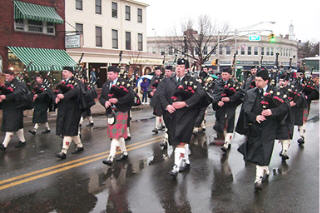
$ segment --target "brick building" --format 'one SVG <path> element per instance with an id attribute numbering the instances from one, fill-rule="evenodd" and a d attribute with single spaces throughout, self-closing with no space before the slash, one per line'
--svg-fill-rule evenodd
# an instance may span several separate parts
<path id="1" fill-rule="evenodd" d="M 65 0 L 0 0 L 0 56 L 0 70 L 11 69 L 19 72 L 26 68 L 30 71 L 38 71 L 61 70 L 61 67 L 65 65 L 74 65 L 75 63 L 64 50 L 65 46 Z"/>

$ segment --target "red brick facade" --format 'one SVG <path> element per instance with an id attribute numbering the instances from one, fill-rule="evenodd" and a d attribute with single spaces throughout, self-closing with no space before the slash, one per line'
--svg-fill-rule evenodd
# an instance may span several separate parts
<path id="1" fill-rule="evenodd" d="M 3 70 L 8 69 L 8 50 L 7 46 L 31 47 L 36 48 L 64 49 L 64 40 L 65 34 L 64 32 L 65 28 L 65 24 L 56 24 L 56 31 L 55 35 L 49 35 L 39 34 L 24 32 L 19 32 L 15 31 L 14 26 L 14 5 L 13 0 L 1 0 L 0 3 L 0 54 L 3 59 Z M 65 20 L 65 0 L 19 0 L 21 1 L 40 5 L 53 7 L 63 20 Z"/>

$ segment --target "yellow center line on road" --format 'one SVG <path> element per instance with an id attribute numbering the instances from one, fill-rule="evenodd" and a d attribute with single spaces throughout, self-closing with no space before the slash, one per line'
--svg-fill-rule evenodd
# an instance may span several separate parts
<path id="1" fill-rule="evenodd" d="M 0 191 L 5 189 L 13 187 L 17 185 L 24 184 L 22 183 L 30 182 L 37 179 L 45 177 L 61 172 L 77 167 L 88 164 L 89 163 L 105 158 L 105 156 L 100 156 L 86 161 L 80 162 L 75 164 L 51 171 L 34 176 L 24 179 L 7 184 L 0 186 Z M 161 140 L 158 139 L 158 140 L 146 143 L 141 144 L 127 149 L 127 151 L 131 151 L 137 149 L 147 146 L 151 144 L 160 142 Z"/>
<path id="2" fill-rule="evenodd" d="M 61 167 L 67 166 L 71 164 L 79 162 L 92 158 L 102 155 L 105 155 L 109 153 L 108 151 L 104 152 L 103 152 L 88 156 L 74 160 L 63 163 L 53 166 L 45 168 L 31 172 L 21 175 L 0 181 L 0 185 L 10 182 L 27 177 L 38 174 L 44 172 Z M 161 138 L 161 136 L 157 136 L 147 140 L 141 141 L 136 143 L 130 144 L 127 146 L 128 148 L 134 146 L 152 141 L 157 140 Z"/>
<path id="3" fill-rule="evenodd" d="M 88 156 L 78 159 L 74 160 L 64 163 L 53 166 L 38 170 L 18 176 L 0 181 L 0 191 L 9 188 L 28 182 L 45 177 L 77 167 L 88 164 L 89 163 L 105 158 L 105 155 L 109 153 L 108 150 L 107 152 L 103 152 Z M 127 146 L 127 151 L 130 151 L 138 149 L 149 145 L 152 144 L 160 142 L 162 138 L 161 134 L 160 136 L 154 137 L 150 139 L 131 144 Z M 207 126 L 208 127 L 212 125 L 212 123 L 208 123 Z M 119 152 L 116 153 L 119 154 Z M 99 156 L 102 155 L 104 156 Z M 89 159 L 91 160 L 86 160 Z M 58 168 L 61 167 L 63 168 Z M 51 170 L 53 171 L 48 171 Z M 33 177 L 28 177 L 31 176 Z M 4 184 L 7 183 L 9 184 Z"/>

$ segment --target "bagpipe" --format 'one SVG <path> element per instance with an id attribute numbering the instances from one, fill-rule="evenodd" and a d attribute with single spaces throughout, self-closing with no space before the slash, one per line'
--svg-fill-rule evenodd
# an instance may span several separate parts
<path id="1" fill-rule="evenodd" d="M 133 75 L 130 77 L 129 77 L 127 72 L 124 72 L 124 73 L 120 75 L 120 77 L 129 83 L 131 88 L 134 89 L 136 87 L 137 81 L 134 75 Z M 141 100 L 137 93 L 135 91 L 134 94 L 134 99 L 132 105 L 133 106 L 137 106 L 141 105 Z"/>
<path id="2" fill-rule="evenodd" d="M 10 94 L 14 92 L 16 88 L 14 84 L 4 83 L 6 84 L 1 84 L 0 87 L 0 94 L 2 95 L 6 95 Z"/>
<path id="3" fill-rule="evenodd" d="M 302 98 L 302 94 L 301 93 L 298 89 L 294 84 L 290 84 L 290 82 L 287 87 L 288 95 L 288 97 L 287 97 L 289 101 L 293 101 L 293 102 L 297 103 L 300 98 Z"/>
<path id="4" fill-rule="evenodd" d="M 59 84 L 56 85 L 56 89 L 53 91 L 57 94 L 61 93 L 64 94 L 66 93 L 72 89 L 74 89 L 77 85 L 78 83 L 72 78 L 73 79 L 69 79 L 61 80 Z"/>
<path id="5" fill-rule="evenodd" d="M 279 89 L 274 87 L 269 91 L 264 94 L 260 103 L 262 106 L 263 110 L 268 109 L 276 108 L 277 107 L 286 102 L 287 95 Z"/>
<path id="6" fill-rule="evenodd" d="M 212 102 L 216 103 L 220 98 L 221 93 L 217 87 L 217 82 L 218 76 L 217 76 L 213 74 L 209 74 L 202 82 L 203 88 L 206 94 L 206 95 L 202 103 L 208 106 Z"/>
<path id="7" fill-rule="evenodd" d="M 128 80 L 123 78 L 118 78 L 118 80 L 116 84 L 112 85 L 109 91 L 108 95 L 108 99 L 114 98 L 119 99 L 125 96 L 130 93 L 130 88 L 131 86 Z M 107 123 L 110 125 L 112 125 L 116 123 L 116 117 L 115 113 L 117 109 L 117 105 L 113 104 L 106 110 L 107 119 Z"/>
<path id="8" fill-rule="evenodd" d="M 197 84 L 198 82 L 194 79 L 192 78 L 187 80 L 183 79 L 183 81 L 179 84 L 178 84 L 173 95 L 171 98 L 172 102 L 183 101 L 185 101 L 192 97 L 194 95 L 197 88 Z"/>

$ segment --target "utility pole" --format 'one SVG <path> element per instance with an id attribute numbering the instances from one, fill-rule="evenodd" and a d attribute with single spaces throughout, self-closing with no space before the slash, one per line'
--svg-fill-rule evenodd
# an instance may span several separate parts
<path id="1" fill-rule="evenodd" d="M 219 58 L 220 54 L 220 31 L 218 31 L 218 39 L 217 44 L 218 42 L 217 49 L 217 59 L 218 59 L 216 64 L 217 68 L 217 72 L 220 73 L 220 65 L 219 67 L 220 61 L 220 56 Z"/>

